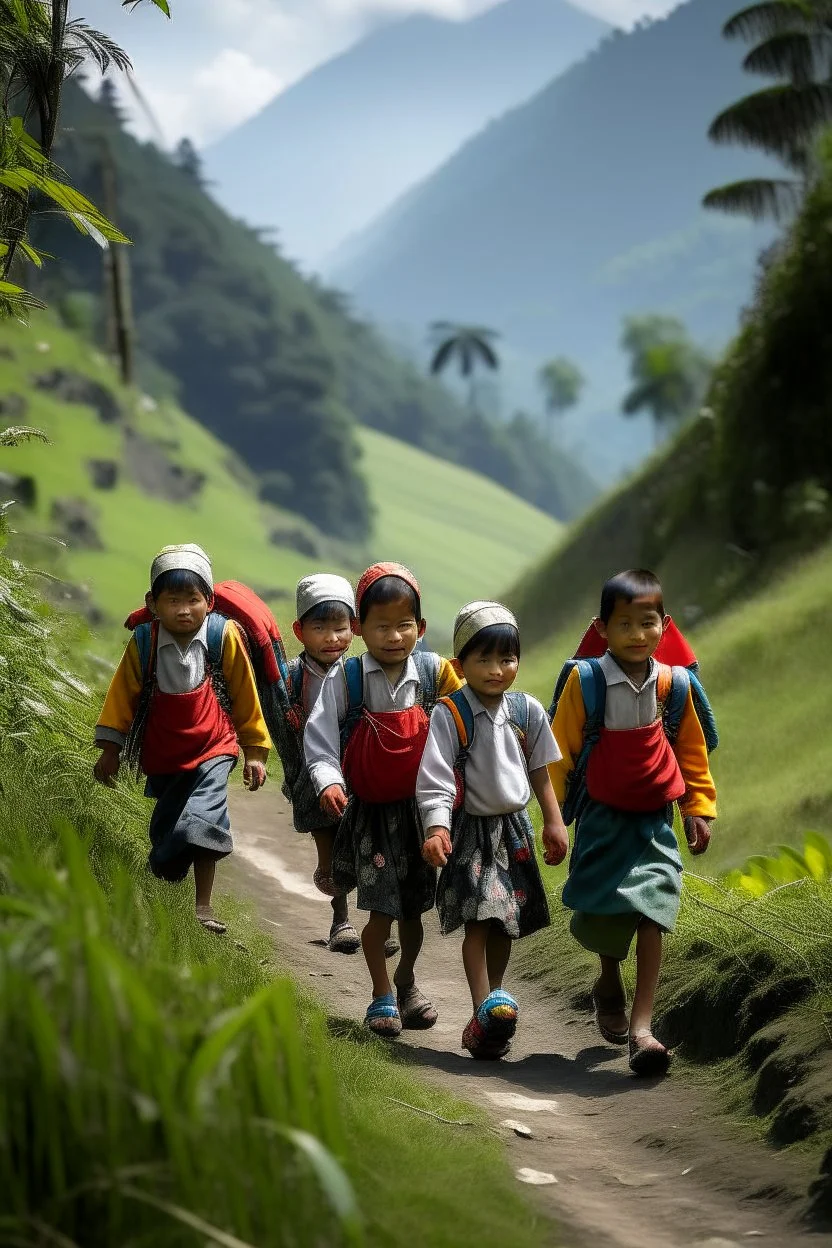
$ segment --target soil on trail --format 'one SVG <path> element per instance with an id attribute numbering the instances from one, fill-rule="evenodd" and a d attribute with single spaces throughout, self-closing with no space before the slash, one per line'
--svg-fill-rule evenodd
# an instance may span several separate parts
<path id="1" fill-rule="evenodd" d="M 437 1080 L 457 1095 L 486 1108 L 505 1136 L 508 1161 L 515 1172 L 525 1168 L 555 1176 L 557 1183 L 528 1190 L 553 1222 L 551 1243 L 562 1248 L 724 1248 L 757 1242 L 783 1248 L 832 1245 L 832 1234 L 809 1233 L 799 1222 L 812 1172 L 799 1157 L 785 1156 L 753 1141 L 741 1129 L 720 1116 L 715 1095 L 689 1084 L 678 1070 L 665 1080 L 639 1081 L 629 1074 L 624 1050 L 609 1047 L 598 1036 L 591 1016 L 577 1013 L 509 970 L 506 985 L 521 1004 L 520 1026 L 509 1057 L 498 1063 L 476 1063 L 460 1047 L 461 1033 L 472 1012 L 461 964 L 460 936 L 440 937 L 435 913 L 426 917 L 426 941 L 417 969 L 418 983 L 439 1010 L 439 1022 L 429 1032 L 405 1031 L 395 1044 L 406 1046 L 425 1078 Z M 371 993 L 363 955 L 332 955 L 324 945 L 331 917 L 329 902 L 311 884 L 316 852 L 310 838 L 294 833 L 285 799 L 272 786 L 256 796 L 238 790 L 231 794 L 236 850 L 225 877 L 254 902 L 267 930 L 276 938 L 290 969 L 313 988 L 331 1013 L 361 1021 Z M 519 1138 L 504 1122 L 509 1118 L 531 1128 L 532 1139 Z M 353 916 L 360 931 L 364 916 Z"/>

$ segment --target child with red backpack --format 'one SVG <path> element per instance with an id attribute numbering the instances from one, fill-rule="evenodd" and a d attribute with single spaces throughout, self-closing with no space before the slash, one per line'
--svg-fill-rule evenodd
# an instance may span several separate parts
<path id="1" fill-rule="evenodd" d="M 608 1043 L 629 1045 L 630 1067 L 637 1075 L 665 1074 L 672 1054 L 652 1035 L 652 1014 L 661 961 L 663 932 L 673 931 L 680 903 L 682 862 L 673 827 L 673 805 L 678 801 L 691 853 L 704 853 L 710 841 L 710 824 L 716 815 L 716 794 L 707 756 L 717 742 L 712 714 L 692 664 L 669 666 L 654 659 L 672 625 L 664 610 L 661 584 L 651 572 L 633 569 L 614 576 L 603 587 L 595 634 L 607 645 L 601 657 L 580 658 L 567 665 L 557 687 L 552 727 L 563 757 L 549 768 L 567 824 L 575 820 L 576 833 L 562 900 L 573 912 L 571 931 L 584 947 L 600 956 L 601 973 L 592 990 L 598 1028 Z M 629 1017 L 619 968 L 636 936 L 636 989 Z M 679 649 L 690 650 L 675 629 Z"/>
<path id="2" fill-rule="evenodd" d="M 217 861 L 233 852 L 226 786 L 241 749 L 244 755 L 244 782 L 251 791 L 261 788 L 266 778 L 265 764 L 271 744 L 246 643 L 236 623 L 212 611 L 214 600 L 212 568 L 207 554 L 197 545 L 166 546 L 153 560 L 146 606 L 153 619 L 136 627 L 111 683 L 94 737 L 101 752 L 93 770 L 97 781 L 113 786 L 123 755 L 139 763 L 146 777 L 146 795 L 157 800 L 150 822 L 150 867 L 156 877 L 173 882 L 183 880 L 193 865 L 197 919 L 206 928 L 219 934 L 227 930 L 210 906 Z"/>
<path id="3" fill-rule="evenodd" d="M 417 782 L 417 800 L 424 833 L 423 858 L 441 870 L 436 899 L 443 934 L 464 926 L 462 957 L 473 1005 L 473 1016 L 463 1032 L 462 1046 L 478 1059 L 499 1059 L 508 1051 L 516 1026 L 519 1005 L 502 987 L 513 941 L 549 925 L 548 903 L 535 856 L 534 835 L 526 807 L 534 790 L 544 817 L 542 836 L 546 863 L 553 865 L 564 859 L 569 841 L 546 767 L 560 756 L 543 706 L 528 694 L 511 691 L 521 658 L 517 620 L 507 608 L 496 602 L 476 601 L 460 610 L 454 628 L 454 653 L 467 682 L 463 688 L 439 700 L 433 714 Z"/>
<path id="4" fill-rule="evenodd" d="M 361 940 L 372 983 L 373 997 L 364 1020 L 371 1031 L 389 1038 L 399 1035 L 403 1027 L 423 1030 L 436 1024 L 437 1012 L 415 984 L 415 964 L 423 942 L 422 915 L 435 905 L 436 872 L 421 858 L 421 837 L 415 799 L 417 774 L 428 730 L 428 716 L 438 698 L 460 687 L 460 681 L 446 659 L 416 647 L 425 630 L 419 584 L 411 571 L 398 563 L 379 563 L 365 571 L 356 589 L 357 631 L 368 651 L 330 671 L 305 727 L 304 752 L 323 811 L 341 820 L 333 851 L 333 876 L 336 887 L 346 893 L 357 887 L 357 908 L 371 912 Z M 394 977 L 395 995 L 387 971 L 385 945 L 394 919 L 398 920 L 401 957 Z"/>

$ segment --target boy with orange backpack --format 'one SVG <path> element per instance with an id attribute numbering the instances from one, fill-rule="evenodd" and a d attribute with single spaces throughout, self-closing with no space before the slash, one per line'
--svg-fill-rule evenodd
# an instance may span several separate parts
<path id="1" fill-rule="evenodd" d="M 404 1027 L 421 1030 L 435 1025 L 437 1012 L 415 984 L 415 964 L 423 942 L 422 915 L 434 907 L 437 873 L 421 858 L 421 836 L 415 799 L 417 774 L 427 736 L 429 715 L 438 698 L 459 688 L 461 683 L 447 659 L 416 647 L 425 630 L 419 585 L 413 573 L 399 563 L 379 563 L 365 571 L 356 589 L 357 631 L 366 644 L 366 654 L 346 660 L 329 672 L 305 729 L 304 752 L 323 812 L 340 820 L 333 852 L 333 877 L 336 888 L 345 893 L 357 888 L 357 908 L 371 912 L 362 935 L 362 946 L 372 981 L 372 999 L 365 1016 L 366 1027 L 378 1034 L 395 1038 Z M 401 957 L 392 985 L 387 972 L 385 945 L 394 919 L 398 920 Z"/>
<path id="2" fill-rule="evenodd" d="M 227 783 L 242 748 L 244 759 L 244 782 L 250 790 L 258 790 L 266 780 L 265 762 L 271 745 L 249 653 L 250 640 L 234 621 L 213 610 L 215 597 L 210 559 L 198 545 L 166 546 L 153 561 L 145 610 L 127 622 L 135 630 L 112 680 L 94 736 L 101 753 L 93 770 L 97 780 L 112 787 L 124 755 L 146 774 L 145 794 L 157 800 L 150 822 L 150 867 L 156 877 L 173 882 L 183 880 L 193 865 L 197 919 L 207 929 L 220 934 L 227 929 L 210 908 L 217 861 L 231 853 L 232 845 L 227 799 Z M 243 598 L 268 610 L 241 585 Z"/>
<path id="3" fill-rule="evenodd" d="M 598 1029 L 609 1043 L 629 1045 L 630 1067 L 638 1075 L 665 1074 L 672 1054 L 652 1033 L 652 1013 L 661 963 L 663 934 L 673 930 L 680 905 L 682 862 L 673 827 L 673 805 L 679 803 L 690 852 L 705 853 L 716 812 L 716 793 L 707 757 L 718 741 L 712 712 L 696 675 L 692 653 L 665 613 L 661 584 L 645 569 L 619 573 L 605 583 L 594 631 L 602 656 L 577 657 L 566 665 L 554 693 L 552 728 L 563 757 L 549 768 L 566 823 L 575 822 L 576 833 L 562 900 L 573 912 L 571 932 L 584 947 L 600 956 L 600 975 L 592 991 Z M 636 937 L 636 989 L 629 1017 L 619 968 Z M 674 667 L 655 660 L 656 654 L 673 663 L 672 649 L 685 656 Z M 672 627 L 674 644 L 662 646 Z"/>

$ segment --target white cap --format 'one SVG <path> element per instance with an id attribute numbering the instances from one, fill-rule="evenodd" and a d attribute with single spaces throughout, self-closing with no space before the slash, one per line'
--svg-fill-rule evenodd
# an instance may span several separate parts
<path id="1" fill-rule="evenodd" d="M 467 644 L 482 630 L 493 625 L 509 625 L 517 629 L 518 625 L 515 617 L 509 609 L 500 603 L 491 601 L 475 601 L 464 606 L 457 615 L 454 627 L 453 640 L 454 657 L 458 657 Z"/>
<path id="2" fill-rule="evenodd" d="M 334 574 L 319 573 L 305 577 L 298 582 L 296 593 L 296 605 L 297 619 L 299 620 L 314 607 L 323 602 L 333 601 L 344 604 L 351 617 L 356 616 L 355 597 L 353 588 L 345 578 Z"/>
<path id="3" fill-rule="evenodd" d="M 151 588 L 160 576 L 169 571 L 189 571 L 199 576 L 209 588 L 213 590 L 213 574 L 210 559 L 204 550 L 196 544 L 187 543 L 166 546 L 155 557 L 151 566 L 150 579 Z"/>

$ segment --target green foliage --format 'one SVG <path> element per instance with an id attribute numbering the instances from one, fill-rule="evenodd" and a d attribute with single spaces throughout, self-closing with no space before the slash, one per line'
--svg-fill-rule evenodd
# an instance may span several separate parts
<path id="1" fill-rule="evenodd" d="M 547 411 L 551 415 L 558 415 L 562 414 L 577 403 L 586 380 L 578 366 L 568 358 L 560 356 L 547 362 L 539 371 L 539 381 L 543 390 Z"/>
<path id="2" fill-rule="evenodd" d="M 624 415 L 635 415 L 646 409 L 651 414 L 657 439 L 665 429 L 679 423 L 690 414 L 704 393 L 711 364 L 706 355 L 691 343 L 683 323 L 674 317 L 653 315 L 625 317 L 621 338 L 622 349 L 629 354 L 632 387 L 621 405 Z"/>
<path id="3" fill-rule="evenodd" d="M 832 875 L 832 846 L 827 839 L 817 832 L 809 832 L 805 834 L 802 853 L 790 846 L 778 846 L 775 854 L 755 855 L 747 860 L 743 867 L 728 872 L 723 878 L 727 887 L 759 897 L 775 888 L 791 884 L 799 880 L 811 879 L 819 883 L 826 883 Z"/>

